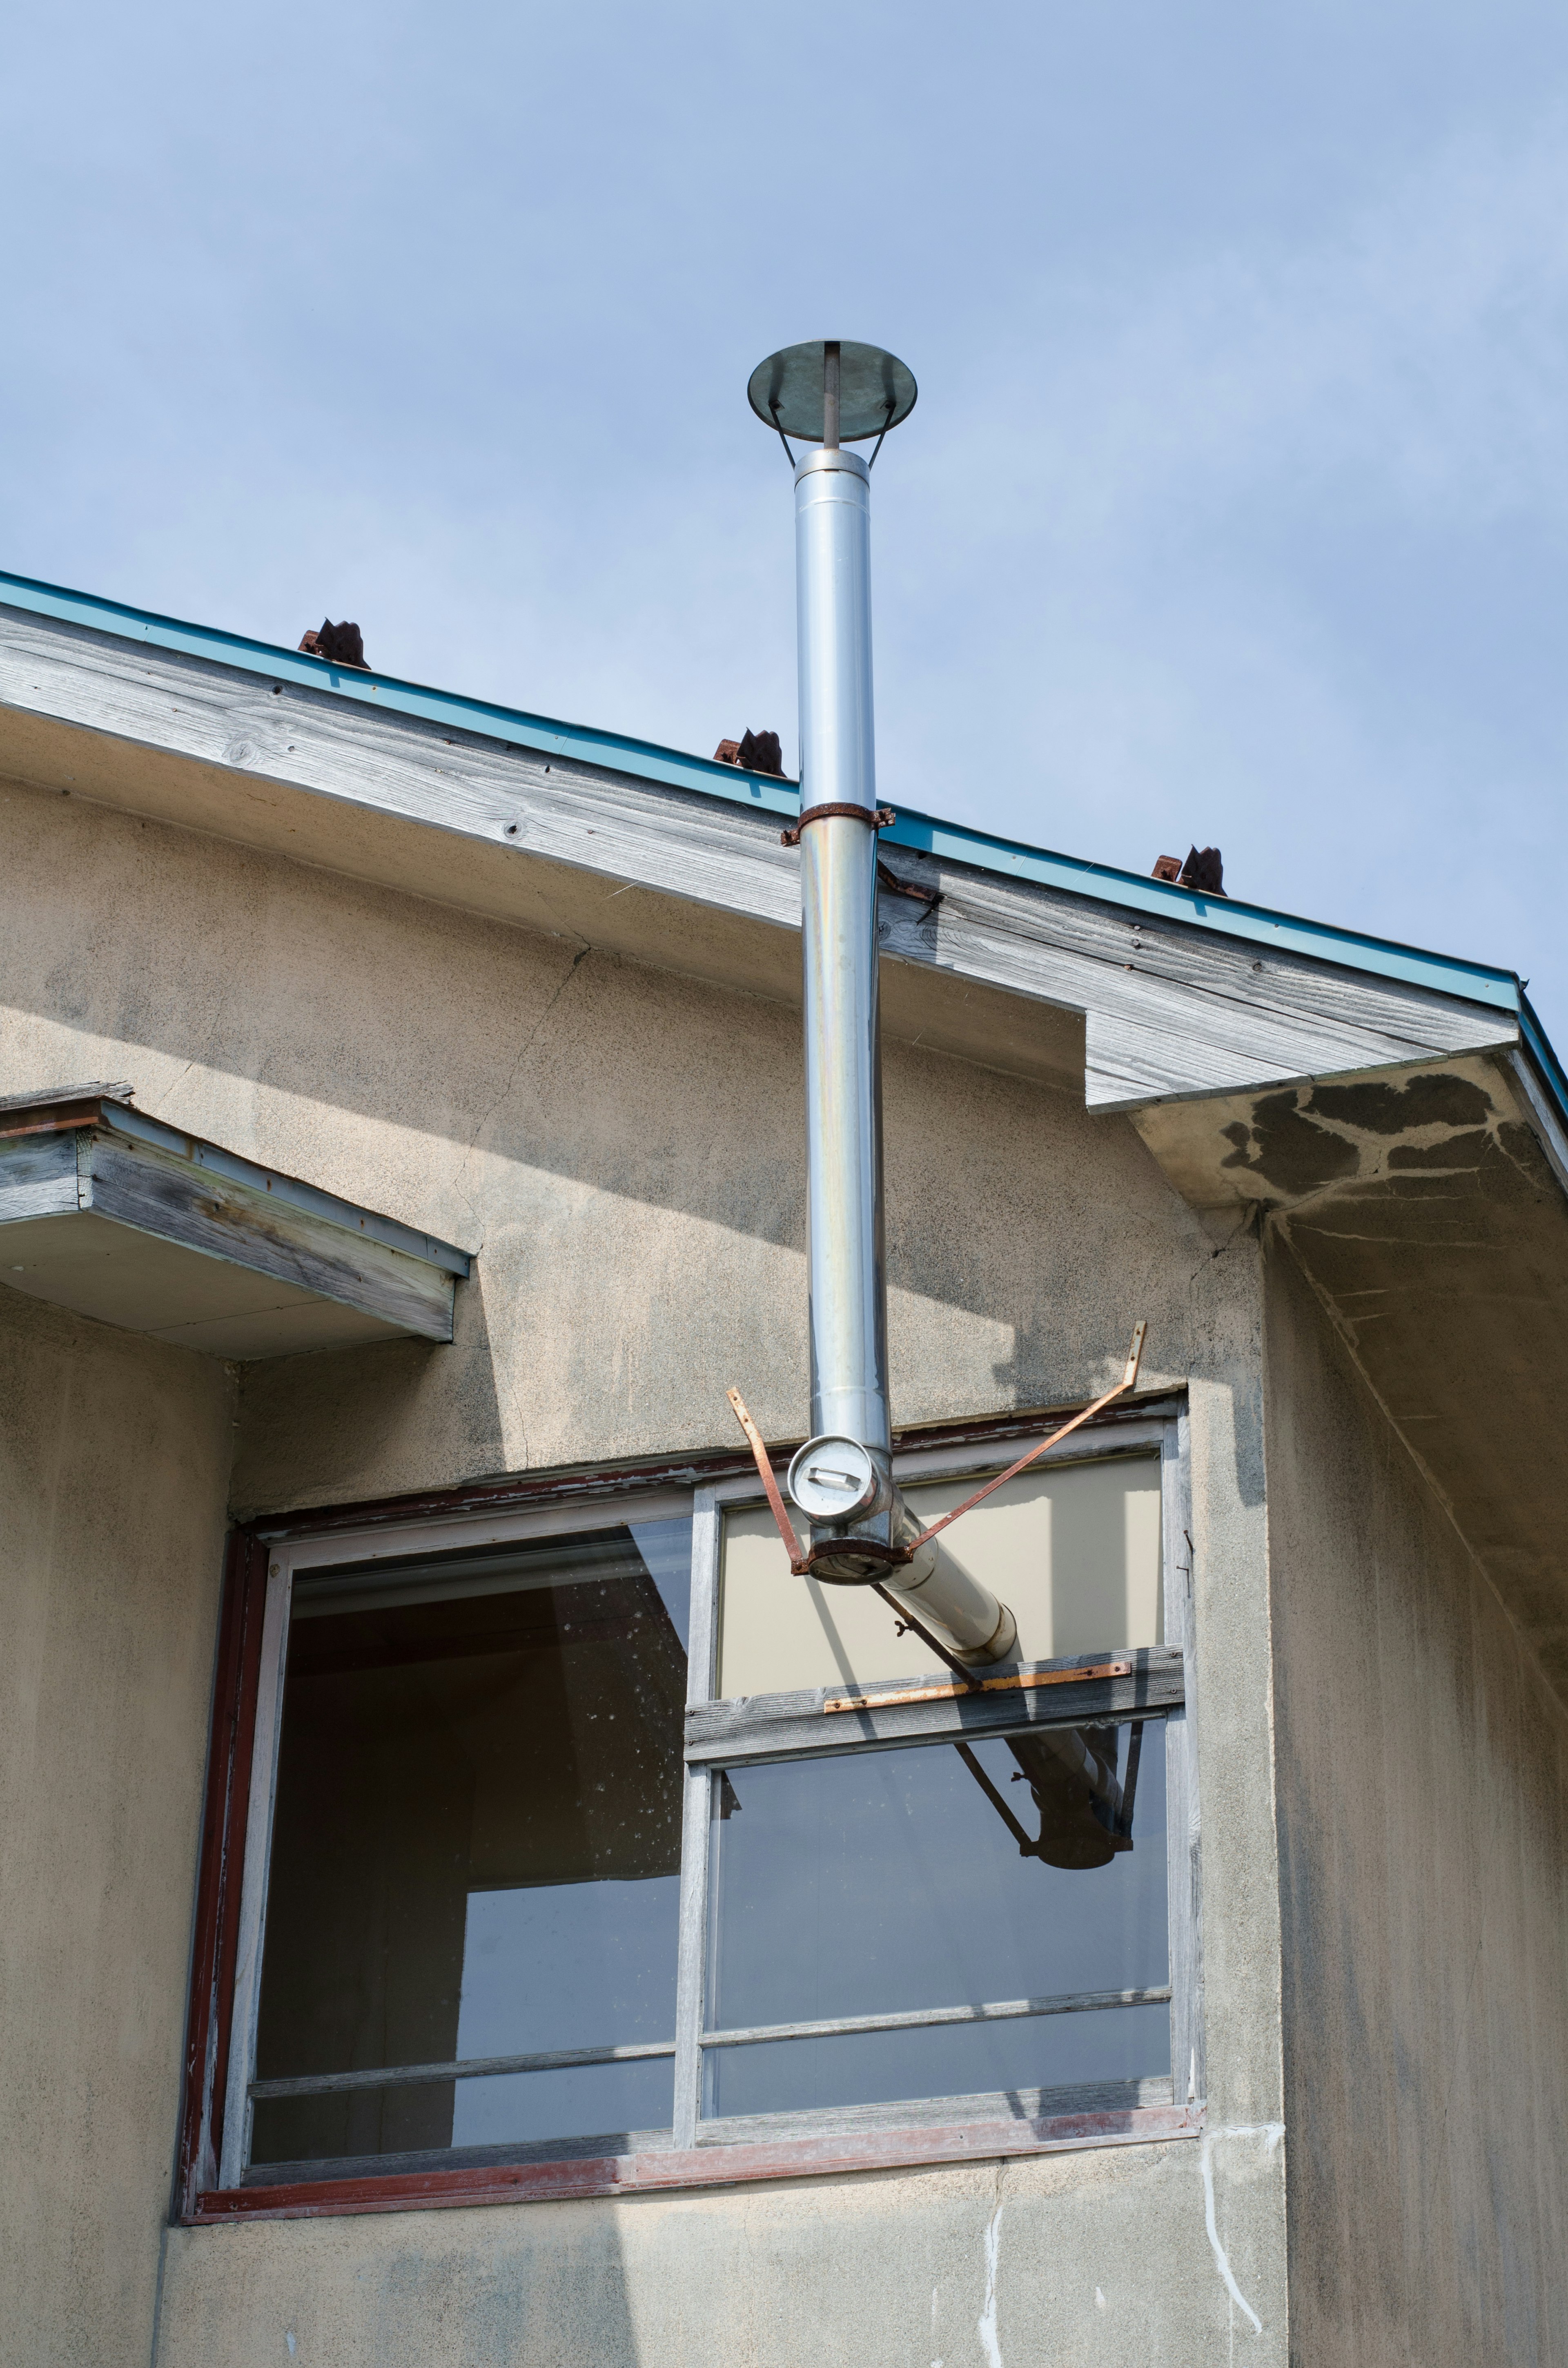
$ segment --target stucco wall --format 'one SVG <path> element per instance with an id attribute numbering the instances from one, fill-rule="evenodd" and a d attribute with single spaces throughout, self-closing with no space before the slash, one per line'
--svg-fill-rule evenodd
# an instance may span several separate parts
<path id="1" fill-rule="evenodd" d="M 31 2368 L 118 2368 L 147 2358 L 155 2305 L 160 2224 L 168 2212 L 199 1820 L 233 1426 L 233 1380 L 222 1365 L 69 1316 L 0 1288 L 0 2355 Z"/>
<path id="2" fill-rule="evenodd" d="M 1312 2368 L 1374 2362 L 1432 2368 L 1555 2362 L 1568 2356 L 1568 2296 L 1561 2134 L 1568 2114 L 1568 1721 L 1536 1673 L 1501 1603 L 1364 1386 L 1287 1251 L 1274 1248 L 1267 1263 L 1267 1453 L 1278 1736 L 1285 2003 L 1292 2359 Z"/>
<path id="3" fill-rule="evenodd" d="M 1226 2367 L 1234 2356 L 1277 2367 L 1285 2359 L 1278 2326 L 1260 2340 L 1230 2303 L 1205 2233 L 1203 2169 L 1196 2144 L 1039 2159 L 598 2205 L 563 2204 L 170 2233 L 158 2368 L 268 2368 L 291 2359 L 307 2368 L 1166 2368 Z M 1240 2290 L 1268 2306 L 1279 2167 L 1262 2141 L 1227 2147 L 1217 2203 Z"/>
<path id="4" fill-rule="evenodd" d="M 723 1390 L 739 1383 L 767 1432 L 799 1431 L 805 1411 L 804 1185 L 799 1015 L 789 1008 L 66 798 L 0 784 L 0 850 L 10 888 L 1 973 L 0 1091 L 95 1076 L 129 1078 L 142 1110 L 477 1251 L 475 1280 L 459 1291 L 456 1345 L 396 1344 L 251 1367 L 233 1489 L 242 1510 L 374 1495 L 483 1474 L 739 1442 Z M 1220 1258 L 1123 1119 L 1089 1118 L 1074 1095 L 893 1042 L 886 1053 L 891 1338 L 897 1419 L 907 1421 L 1078 1397 L 1117 1377 L 1135 1317 L 1150 1319 L 1146 1382 L 1223 1372 L 1254 1356 L 1250 1250 Z"/>
<path id="5" fill-rule="evenodd" d="M 885 1054 L 895 1411 L 905 1421 L 1081 1398 L 1117 1376 L 1134 1318 L 1150 1320 L 1145 1383 L 1190 1382 L 1211 2137 L 1164 2148 L 705 2197 L 172 2232 L 167 2241 L 158 2361 L 216 2367 L 291 2356 L 336 2360 L 692 2362 L 854 2356 L 859 2361 L 1149 2361 L 1151 2327 L 1193 2368 L 1244 2338 L 1259 2363 L 1283 2361 L 1285 2305 L 1278 1935 L 1262 1457 L 1260 1270 L 1250 1236 L 1217 1250 L 1121 1119 L 1089 1119 L 1074 1095 L 897 1042 Z M 5 1080 L 15 1089 L 96 1076 L 131 1079 L 142 1108 L 477 1251 L 450 1349 L 402 1344 L 258 1364 L 245 1371 L 233 1498 L 241 1511 L 381 1496 L 485 1474 L 736 1443 L 722 1391 L 734 1381 L 773 1435 L 800 1429 L 806 1400 L 799 1016 L 788 1008 L 68 800 L 0 789 L 0 855 L 26 891 L 6 957 Z M 998 2192 L 1017 2201 L 998 2257 L 994 2353 L 983 2335 L 985 2242 Z M 205 1710 L 186 1739 L 199 1760 Z"/>

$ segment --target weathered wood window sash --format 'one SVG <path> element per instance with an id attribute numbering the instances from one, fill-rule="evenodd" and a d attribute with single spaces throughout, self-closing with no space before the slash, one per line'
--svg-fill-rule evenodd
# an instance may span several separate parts
<path id="1" fill-rule="evenodd" d="M 1200 2127 L 1204 2089 L 1199 1902 L 1199 1830 L 1191 1703 L 1190 1553 L 1185 1410 L 1173 1403 L 1077 1435 L 1057 1461 L 1159 1455 L 1165 1645 L 1117 1654 L 1120 1674 L 1067 1678 L 1070 1666 L 1096 1667 L 1105 1653 L 1022 1669 L 1051 1682 L 888 1703 L 874 1697 L 930 1689 L 899 1679 L 867 1689 L 867 1707 L 827 1713 L 827 1689 L 727 1701 L 718 1698 L 721 1553 L 724 1517 L 759 1499 L 755 1475 L 739 1473 L 691 1488 L 644 1472 L 619 1494 L 613 1475 L 552 1493 L 552 1501 L 488 1512 L 469 1497 L 463 1510 L 340 1527 L 236 1543 L 225 1643 L 231 1697 L 215 1732 L 202 1901 L 199 1912 L 181 2198 L 185 2217 L 203 2221 L 253 2213 L 320 2213 L 690 2185 L 1191 2135 Z M 673 2126 L 638 2140 L 637 2154 L 592 2158 L 581 2148 L 508 2150 L 507 2161 L 433 2156 L 377 2173 L 366 2163 L 278 2185 L 248 2158 L 257 2095 L 301 2085 L 256 2081 L 256 2042 L 290 1600 L 296 1579 L 324 1566 L 580 1534 L 619 1515 L 646 1521 L 691 1515 L 693 1552 L 675 2032 L 653 2045 L 498 2059 L 485 2070 L 513 2072 L 639 2053 L 674 2058 Z M 971 1744 L 1034 1728 L 1121 1725 L 1165 1720 L 1170 1980 L 1156 1990 L 992 1999 L 973 2005 L 714 2031 L 707 2026 L 712 1920 L 710 1839 L 721 1772 L 938 1743 Z M 932 2102 L 745 2115 L 704 2114 L 705 2063 L 725 2047 L 1076 2012 L 1169 2000 L 1172 2081 L 1130 2084 L 1124 2095 L 980 2094 Z M 973 1438 L 901 1455 L 899 1475 L 909 1484 L 996 1470 L 1013 1451 L 979 1445 Z M 379 2077 L 328 2076 L 335 2086 Z"/>

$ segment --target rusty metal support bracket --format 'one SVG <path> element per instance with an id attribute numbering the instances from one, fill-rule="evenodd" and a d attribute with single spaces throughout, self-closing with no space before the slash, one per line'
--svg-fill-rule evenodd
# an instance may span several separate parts
<path id="1" fill-rule="evenodd" d="M 902 879 L 879 859 L 876 868 L 880 889 L 922 904 L 925 909 L 919 917 L 922 922 L 943 902 L 943 893 L 940 888 L 929 888 Z"/>
<path id="2" fill-rule="evenodd" d="M 1147 1327 L 1142 1319 L 1135 1327 L 1123 1374 L 1118 1383 L 904 1546 L 886 1549 L 888 1573 L 908 1565 L 922 1547 L 1136 1384 Z M 842 1544 L 831 1544 L 825 1549 L 803 1548 L 790 1522 L 765 1442 L 738 1390 L 732 1387 L 725 1393 L 752 1452 L 774 1520 L 788 1555 L 792 1575 L 809 1577 L 816 1552 L 842 1553 Z M 881 1581 L 869 1581 L 893 1611 L 896 1618 L 918 1635 L 961 1680 L 966 1690 L 981 1690 L 986 1686 L 892 1595 Z"/>
<path id="3" fill-rule="evenodd" d="M 737 1389 L 731 1387 L 726 1395 L 751 1448 L 778 1532 L 789 1555 L 792 1575 L 805 1575 L 810 1565 L 790 1521 L 765 1443 Z"/>
<path id="4" fill-rule="evenodd" d="M 1145 1320 L 1136 1325 L 1123 1374 L 1118 1384 L 1037 1445 L 1003 1472 L 922 1532 L 904 1552 L 906 1559 L 971 1508 L 976 1507 L 1040 1457 L 1135 1385 L 1147 1329 Z"/>
<path id="5" fill-rule="evenodd" d="M 995 1786 L 969 1746 L 960 1742 L 955 1748 L 1012 1835 L 1018 1847 L 1020 1856 L 1040 1856 L 1040 1842 L 1031 1838 L 1013 1813 L 1010 1805 Z"/>

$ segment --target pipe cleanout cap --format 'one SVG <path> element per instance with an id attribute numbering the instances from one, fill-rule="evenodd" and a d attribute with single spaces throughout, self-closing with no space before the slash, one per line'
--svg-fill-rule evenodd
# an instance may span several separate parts
<path id="1" fill-rule="evenodd" d="M 848 1520 L 875 1505 L 883 1492 L 883 1476 L 869 1449 L 851 1436 L 825 1434 L 811 1440 L 794 1455 L 786 1483 L 796 1507 L 813 1523 Z"/>
<path id="2" fill-rule="evenodd" d="M 752 409 L 765 425 L 804 442 L 836 444 L 879 438 L 908 416 L 918 398 L 915 379 L 905 364 L 881 348 L 847 341 L 818 339 L 784 348 L 759 364 L 750 377 L 746 393 Z M 837 375 L 837 431 L 829 416 L 833 376 Z"/>

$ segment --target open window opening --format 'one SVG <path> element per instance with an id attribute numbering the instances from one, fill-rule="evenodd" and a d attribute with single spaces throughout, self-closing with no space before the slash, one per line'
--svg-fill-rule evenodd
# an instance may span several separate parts
<path id="1" fill-rule="evenodd" d="M 689 1592 L 689 1520 L 639 1524 L 470 1556 L 314 1572 L 296 1581 L 290 1612 L 251 2110 L 250 2176 L 321 2161 L 426 2160 L 451 2149 L 653 2133 L 670 2126 Z"/>

